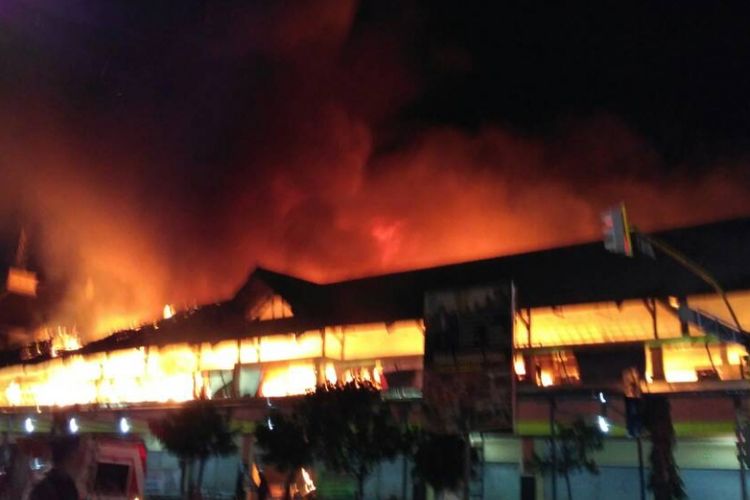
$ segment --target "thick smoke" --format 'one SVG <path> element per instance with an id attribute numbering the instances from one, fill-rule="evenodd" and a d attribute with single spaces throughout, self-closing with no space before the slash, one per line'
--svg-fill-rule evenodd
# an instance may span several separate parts
<path id="1" fill-rule="evenodd" d="M 599 237 L 598 211 L 615 201 L 626 201 L 635 220 L 646 230 L 750 213 L 750 188 L 741 165 L 726 164 L 692 177 L 669 173 L 656 152 L 614 115 L 600 114 L 560 125 L 556 133 L 534 138 L 491 123 L 471 131 L 405 119 L 402 113 L 423 87 L 414 54 L 398 43 L 420 29 L 414 15 L 400 21 L 378 20 L 363 25 L 353 2 L 258 3 L 249 8 L 219 2 L 138 18 L 138 9 L 80 2 L 66 8 L 42 0 L 7 3 L 0 13 L 3 53 L 16 55 L 5 63 L 0 81 L 0 105 L 5 118 L 0 125 L 0 220 L 9 221 L 6 238 L 20 225 L 32 227 L 44 274 L 50 283 L 64 283 L 64 292 L 53 320 L 76 325 L 90 336 L 158 315 L 165 302 L 185 306 L 229 297 L 256 264 L 323 281 L 533 249 Z M 458 72 L 472 64 L 464 55 L 442 50 L 434 59 Z"/>

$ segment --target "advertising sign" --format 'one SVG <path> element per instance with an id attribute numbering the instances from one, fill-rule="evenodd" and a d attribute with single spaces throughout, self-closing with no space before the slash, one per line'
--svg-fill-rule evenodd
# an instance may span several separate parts
<path id="1" fill-rule="evenodd" d="M 426 293 L 424 306 L 426 333 L 423 397 L 432 421 L 438 427 L 448 431 L 460 428 L 482 431 L 512 432 L 514 411 L 514 379 L 512 371 L 512 359 L 514 312 L 514 290 L 511 282 L 460 289 L 431 291 Z"/>

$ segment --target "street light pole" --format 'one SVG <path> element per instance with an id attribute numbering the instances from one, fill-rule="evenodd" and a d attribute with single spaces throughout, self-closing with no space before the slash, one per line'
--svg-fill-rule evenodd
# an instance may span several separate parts
<path id="1" fill-rule="evenodd" d="M 639 238 L 648 244 L 659 249 L 660 251 L 674 260 L 690 271 L 714 289 L 724 303 L 736 328 L 740 332 L 744 332 L 735 311 L 730 302 L 725 291 L 717 280 L 707 271 L 679 251 L 659 239 L 641 232 L 633 227 L 633 233 Z"/>
<path id="2" fill-rule="evenodd" d="M 733 307 L 727 296 L 726 292 L 717 280 L 709 272 L 686 256 L 666 243 L 657 238 L 642 233 L 633 228 L 634 234 L 644 242 L 656 248 L 693 273 L 714 289 L 725 305 L 740 338 L 738 339 L 747 352 L 750 345 L 750 340 L 744 332 Z M 735 429 L 738 443 L 742 442 L 740 414 L 741 410 L 741 401 L 739 396 L 734 396 L 735 418 Z M 748 500 L 747 488 L 745 478 L 745 464 L 743 459 L 739 457 L 739 468 L 741 499 Z M 744 373 L 740 373 L 744 379 Z"/>

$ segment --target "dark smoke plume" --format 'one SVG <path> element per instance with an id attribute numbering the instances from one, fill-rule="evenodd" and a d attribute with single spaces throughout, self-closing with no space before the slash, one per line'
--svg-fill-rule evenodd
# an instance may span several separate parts
<path id="1" fill-rule="evenodd" d="M 413 7 L 401 17 L 361 21 L 363 7 L 353 2 L 182 2 L 183 8 L 146 9 L 127 2 L 8 1 L 0 9 L 0 106 L 0 220 L 8 240 L 21 225 L 32 227 L 41 268 L 49 282 L 64 283 L 64 294 L 56 308 L 55 321 L 76 324 L 89 336 L 158 315 L 165 302 L 181 307 L 229 297 L 256 263 L 322 281 L 520 251 L 598 237 L 598 212 L 620 199 L 627 203 L 634 219 L 646 230 L 750 213 L 750 189 L 744 164 L 730 161 L 688 176 L 666 167 L 658 152 L 614 114 L 602 112 L 559 124 L 553 133 L 533 137 L 492 122 L 472 130 L 408 118 L 406 111 L 425 86 L 420 68 L 425 57 L 451 73 L 471 70 L 472 58 L 454 47 L 415 50 L 408 42 L 423 29 Z"/>

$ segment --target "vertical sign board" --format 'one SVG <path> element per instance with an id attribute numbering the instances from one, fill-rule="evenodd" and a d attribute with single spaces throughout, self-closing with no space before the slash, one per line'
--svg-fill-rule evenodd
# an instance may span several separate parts
<path id="1" fill-rule="evenodd" d="M 509 282 L 461 289 L 430 291 L 425 294 L 424 303 L 425 324 L 426 328 L 423 397 L 430 409 L 432 420 L 440 428 L 451 430 L 468 425 L 471 430 L 482 431 L 513 432 L 515 386 L 513 374 L 513 332 L 515 305 L 513 284 Z"/>

